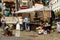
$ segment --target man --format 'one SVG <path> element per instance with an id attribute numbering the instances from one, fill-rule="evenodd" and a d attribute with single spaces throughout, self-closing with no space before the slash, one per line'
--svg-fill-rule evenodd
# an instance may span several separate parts
<path id="1" fill-rule="evenodd" d="M 51 21 L 52 23 L 55 19 L 55 16 L 54 11 L 51 11 Z"/>
<path id="2" fill-rule="evenodd" d="M 52 30 L 53 21 L 55 20 L 55 16 L 54 11 L 51 10 L 51 16 L 49 24 L 50 24 L 50 30 Z"/>
<path id="3" fill-rule="evenodd" d="M 29 17 L 26 17 L 24 18 L 25 26 L 26 31 L 30 31 L 30 25 L 29 27 L 30 19 Z"/>

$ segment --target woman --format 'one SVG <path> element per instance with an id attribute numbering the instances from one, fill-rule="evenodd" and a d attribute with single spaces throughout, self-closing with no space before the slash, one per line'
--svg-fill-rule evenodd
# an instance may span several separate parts
<path id="1" fill-rule="evenodd" d="M 2 17 L 1 21 L 2 25 L 3 30 L 6 25 L 5 17 Z"/>
<path id="2" fill-rule="evenodd" d="M 19 19 L 19 21 L 20 29 L 23 30 L 23 20 L 21 16 Z"/>

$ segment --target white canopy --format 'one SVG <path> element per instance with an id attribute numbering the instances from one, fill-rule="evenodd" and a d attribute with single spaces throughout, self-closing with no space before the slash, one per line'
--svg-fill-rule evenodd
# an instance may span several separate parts
<path id="1" fill-rule="evenodd" d="M 23 9 L 16 12 L 14 13 L 27 13 L 37 11 L 48 10 L 50 10 L 50 8 L 46 8 L 45 6 L 45 9 L 42 5 L 42 7 L 31 8 L 27 9 Z"/>

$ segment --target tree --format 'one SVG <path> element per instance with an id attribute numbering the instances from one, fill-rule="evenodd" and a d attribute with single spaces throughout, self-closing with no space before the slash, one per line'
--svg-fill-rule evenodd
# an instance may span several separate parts
<path id="1" fill-rule="evenodd" d="M 49 5 L 49 1 L 43 0 L 42 1 L 42 2 L 44 6 L 48 6 Z"/>
<path id="2" fill-rule="evenodd" d="M 2 15 L 0 12 L 0 20 L 2 16 Z"/>
<path id="3" fill-rule="evenodd" d="M 55 11 L 55 16 L 56 16 L 60 15 L 60 10 L 56 12 Z"/>
<path id="4" fill-rule="evenodd" d="M 39 1 L 40 0 L 36 0 L 34 1 L 38 3 Z"/>
<path id="5" fill-rule="evenodd" d="M 2 11 L 2 7 L 0 5 L 0 13 Z"/>
<path id="6" fill-rule="evenodd" d="M 2 10 L 2 8 L 0 8 L 0 13 Z"/>

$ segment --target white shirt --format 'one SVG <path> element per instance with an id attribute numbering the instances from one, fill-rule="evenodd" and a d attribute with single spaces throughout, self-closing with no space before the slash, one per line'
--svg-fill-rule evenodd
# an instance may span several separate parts
<path id="1" fill-rule="evenodd" d="M 19 19 L 19 24 L 23 24 L 23 19 Z"/>

